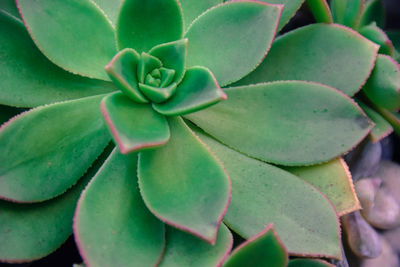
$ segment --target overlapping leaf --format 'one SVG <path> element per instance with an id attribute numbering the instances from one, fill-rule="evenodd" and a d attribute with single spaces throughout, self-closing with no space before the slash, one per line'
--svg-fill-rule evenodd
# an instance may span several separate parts
<path id="1" fill-rule="evenodd" d="M 269 162 L 285 165 L 308 165 L 330 160 L 348 151 L 361 141 L 369 132 L 373 126 L 363 112 L 352 100 L 336 90 L 324 85 L 304 82 L 287 81 L 261 84 L 227 89 L 228 100 L 208 109 L 186 116 L 201 128 L 222 142 L 250 156 Z"/>
<path id="2" fill-rule="evenodd" d="M 35 1 L 27 0 L 16 0 L 25 24 L 36 44 L 43 54 L 56 64 L 70 72 L 93 78 L 108 80 L 104 67 L 116 53 L 115 38 L 114 29 L 101 10 L 90 0 L 39 0 Z"/>
<path id="3" fill-rule="evenodd" d="M 138 172 L 140 189 L 144 200 L 149 209 L 162 220 L 171 225 L 200 237 L 213 245 L 216 241 L 218 229 L 230 200 L 230 182 L 222 166 L 210 152 L 191 131 L 185 124 L 181 118 L 170 117 L 169 122 L 171 130 L 171 139 L 163 146 L 155 150 L 141 152 L 139 156 Z"/>
<path id="4" fill-rule="evenodd" d="M 0 198 L 21 202 L 29 202 L 42 201 L 56 196 L 64 192 L 75 183 L 87 170 L 102 151 L 110 140 L 99 107 L 102 95 L 40 107 L 27 112 L 5 124 L 0 129 Z"/>
<path id="5" fill-rule="evenodd" d="M 141 198 L 138 187 L 136 170 L 137 164 L 137 154 L 133 153 L 126 156 L 122 155 L 115 149 L 81 196 L 74 220 L 74 231 L 78 246 L 86 263 L 92 266 L 136 266 L 140 267 L 153 266 L 160 261 L 165 245 L 164 224 L 158 220 L 148 211 Z"/>
<path id="6" fill-rule="evenodd" d="M 223 2 L 225 1 L 221 0 L 201 0 L 203 1 L 195 0 L 179 0 L 180 3 L 183 11 L 184 26 L 187 29 L 189 25 L 193 22 L 193 20 L 203 13 L 205 11 L 212 7 L 222 3 Z"/>
<path id="7" fill-rule="evenodd" d="M 295 14 L 296 12 L 301 6 L 304 1 L 305 0 L 259 0 L 266 3 L 275 4 L 281 4 L 283 5 L 283 9 L 279 23 L 278 27 L 278 31 L 282 29 L 289 21 Z"/>
<path id="8" fill-rule="evenodd" d="M 2 83 L 0 87 L 0 104 L 22 107 L 31 107 L 66 100 L 74 99 L 114 91 L 114 86 L 110 83 L 91 79 L 71 74 L 56 66 L 45 57 L 41 53 L 35 46 L 23 24 L 19 21 L 0 12 L 0 51 L 2 51 L 0 65 L 0 76 Z"/>
<path id="9" fill-rule="evenodd" d="M 384 119 L 381 115 L 374 110 L 363 103 L 359 102 L 358 103 L 363 109 L 368 116 L 375 124 L 374 128 L 372 130 L 369 135 L 371 139 L 374 143 L 378 142 L 393 132 L 393 128 L 388 121 Z"/>
<path id="10" fill-rule="evenodd" d="M 190 67 L 198 65 L 209 68 L 214 75 L 221 86 L 229 84 L 242 78 L 256 67 L 266 54 L 269 49 L 277 29 L 279 19 L 282 9 L 282 5 L 272 5 L 254 1 L 232 1 L 208 10 L 195 20 L 185 34 L 185 37 L 189 39 L 188 50 L 187 66 Z"/>
<path id="11" fill-rule="evenodd" d="M 221 266 L 231 249 L 233 242 L 233 238 L 228 228 L 223 224 L 221 224 L 215 245 L 211 245 L 189 234 L 168 226 L 166 236 L 167 242 L 163 258 L 160 264 L 160 267 L 174 267 L 179 266 L 202 267 L 210 267 Z"/>
<path id="12" fill-rule="evenodd" d="M 334 22 L 342 24 L 346 26 L 354 28 L 358 25 L 365 4 L 365 0 L 350 0 L 352 1 L 344 0 L 331 0 L 330 4 L 331 6 L 332 14 Z"/>
<path id="13" fill-rule="evenodd" d="M 200 132 L 196 132 L 206 143 L 223 163 L 232 181 L 232 199 L 224 219 L 225 223 L 244 238 L 250 238 L 261 231 L 270 223 L 274 223 L 275 229 L 290 253 L 297 255 L 306 255 L 334 257 L 341 258 L 340 243 L 338 219 L 334 210 L 328 200 L 315 189 L 297 177 L 279 168 L 251 158 L 232 150 Z"/>
<path id="14" fill-rule="evenodd" d="M 308 0 L 306 1 L 309 7 L 311 12 L 312 12 L 314 17 L 317 22 L 332 23 L 333 21 L 331 12 L 328 4 L 326 0 Z"/>
<path id="15" fill-rule="evenodd" d="M 107 0 L 93 0 L 104 12 L 114 25 L 115 25 L 119 12 L 123 0 L 111 0 L 113 1 Z"/>
<path id="16" fill-rule="evenodd" d="M 329 24 L 313 24 L 292 31 L 277 39 L 273 44 L 270 52 L 260 66 L 246 77 L 235 85 L 242 85 L 251 84 L 269 81 L 290 80 L 301 80 L 319 82 L 331 86 L 340 90 L 349 95 L 355 94 L 366 81 L 373 67 L 379 46 L 368 40 L 352 30 L 339 25 Z"/>

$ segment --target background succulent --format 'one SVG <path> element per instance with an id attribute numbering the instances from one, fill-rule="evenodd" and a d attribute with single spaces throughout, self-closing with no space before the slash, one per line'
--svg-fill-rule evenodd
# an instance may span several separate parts
<path id="1" fill-rule="evenodd" d="M 218 265 L 235 266 L 267 262 L 272 266 L 330 266 L 326 262 L 304 259 L 288 260 L 288 256 L 342 258 L 338 217 L 360 208 L 346 163 L 339 157 L 354 147 L 368 134 L 378 141 L 399 125 L 394 111 L 398 106 L 398 65 L 388 56 L 397 56 L 379 27 L 379 5 L 371 0 L 363 10 L 363 3 L 345 8 L 347 1 L 331 1 L 333 17 L 325 1 L 306 1 L 318 21 L 346 25 L 318 23 L 300 28 L 273 39 L 304 1 L 299 0 L 233 1 L 148 0 L 103 1 L 17 0 L 18 12 L 13 1 L 2 1 L 0 6 L 1 98 L 3 121 L 22 111 L 26 111 L 2 125 L 0 132 L 0 229 L 0 259 L 6 262 L 30 261 L 50 254 L 71 235 L 74 212 L 74 235 L 83 258 L 89 266 L 214 266 Z M 232 231 L 248 240 L 229 254 L 233 244 Z M 368 100 L 368 105 L 361 104 L 366 113 L 351 99 L 361 88 L 366 97 L 359 93 L 357 101 Z M 118 147 L 109 142 L 112 136 Z M 372 40 L 365 39 L 356 29 Z"/>

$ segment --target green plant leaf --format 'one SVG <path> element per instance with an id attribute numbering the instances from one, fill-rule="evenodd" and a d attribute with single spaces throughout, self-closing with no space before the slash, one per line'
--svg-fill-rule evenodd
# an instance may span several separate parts
<path id="1" fill-rule="evenodd" d="M 125 0 L 122 5 L 117 22 L 117 41 L 119 49 L 128 48 L 133 48 L 140 53 L 141 52 L 146 52 L 156 45 L 177 40 L 182 38 L 183 30 L 183 23 L 182 12 L 178 0 L 147 0 L 145 3 L 141 0 Z"/>
<path id="2" fill-rule="evenodd" d="M 116 23 L 120 8 L 122 4 L 123 0 L 93 0 L 104 12 L 106 15 L 108 19 L 110 19 L 113 25 Z"/>
<path id="3" fill-rule="evenodd" d="M 382 0 L 369 0 L 365 2 L 365 7 L 361 15 L 359 26 L 360 27 L 367 25 L 373 22 L 376 22 L 377 26 L 381 28 L 385 27 L 385 8 Z"/>
<path id="4" fill-rule="evenodd" d="M 290 260 L 288 267 L 334 267 L 336 266 L 328 263 L 328 262 L 316 259 L 293 259 L 295 260 Z"/>
<path id="5" fill-rule="evenodd" d="M 38 48 L 53 62 L 59 66 L 73 73 L 97 79 L 109 80 L 107 75 L 104 70 L 104 67 L 116 53 L 114 29 L 111 24 L 107 19 L 99 8 L 90 0 L 71 0 L 67 1 L 61 0 L 16 0 L 24 22 Z"/>
<path id="6" fill-rule="evenodd" d="M 245 238 L 250 238 L 264 229 L 266 225 L 273 223 L 278 234 L 291 254 L 306 256 L 314 256 L 341 257 L 339 229 L 339 224 L 336 213 L 328 200 L 314 188 L 299 178 L 275 166 L 248 157 L 229 148 L 200 132 L 196 132 L 200 137 L 212 150 L 224 165 L 232 181 L 232 199 L 224 219 L 225 223 L 234 231 Z"/>
<path id="7" fill-rule="evenodd" d="M 61 101 L 79 98 L 93 95 L 106 93 L 115 90 L 114 86 L 110 83 L 102 81 L 86 78 L 66 72 L 52 63 L 38 50 L 21 22 L 5 14 L 0 13 L 0 50 L 2 54 L 0 64 L 0 104 L 22 107 L 31 107 Z"/>
<path id="8" fill-rule="evenodd" d="M 373 126 L 369 120 L 358 106 L 348 97 L 335 89 L 319 84 L 297 81 L 282 81 L 227 89 L 228 100 L 202 111 L 187 115 L 188 118 L 205 131 L 223 143 L 253 157 L 269 162 L 284 165 L 310 165 L 330 160 L 350 150 L 362 140 L 369 132 Z"/>
<path id="9" fill-rule="evenodd" d="M 365 0 L 331 0 L 330 4 L 331 6 L 332 16 L 335 23 L 339 23 L 352 28 L 356 28 L 358 24 L 365 5 Z"/>
<path id="10" fill-rule="evenodd" d="M 336 88 L 351 96 L 355 94 L 362 86 L 369 76 L 373 67 L 379 46 L 368 40 L 352 30 L 339 25 L 329 24 L 314 24 L 291 31 L 276 40 L 266 58 L 257 69 L 235 85 L 244 85 L 270 81 L 289 80 L 301 80 L 319 82 Z"/>
<path id="11" fill-rule="evenodd" d="M 176 94 L 169 100 L 160 104 L 153 104 L 154 109 L 160 113 L 169 116 L 181 115 L 186 114 L 200 110 L 215 104 L 222 100 L 226 100 L 226 95 L 222 89 L 220 88 L 211 72 L 207 68 L 201 67 L 192 67 L 187 70 L 184 79 L 178 86 Z"/>
<path id="12" fill-rule="evenodd" d="M 171 138 L 167 144 L 155 150 L 140 152 L 139 157 L 138 172 L 140 189 L 145 203 L 150 210 L 161 220 L 177 228 L 188 232 L 203 239 L 212 244 L 216 241 L 218 229 L 229 203 L 231 190 L 230 181 L 221 164 L 206 147 L 192 132 L 186 125 L 180 117 L 168 117 L 171 130 Z"/>
<path id="13" fill-rule="evenodd" d="M 79 201 L 74 221 L 74 233 L 80 251 L 86 263 L 91 266 L 137 266 L 142 267 L 153 266 L 160 261 L 165 245 L 165 226 L 148 211 L 141 198 L 138 187 L 136 170 L 137 166 L 137 154 L 121 155 L 115 148 L 113 152 L 83 193 Z"/>
<path id="14" fill-rule="evenodd" d="M 318 22 L 327 23 L 331 23 L 333 22 L 332 17 L 332 15 L 328 4 L 326 0 L 306 0 L 307 3 L 317 23 Z"/>
<path id="15" fill-rule="evenodd" d="M 187 51 L 188 39 L 182 39 L 180 40 L 176 41 L 155 46 L 150 50 L 149 54 L 159 59 L 162 63 L 164 68 L 172 69 L 175 71 L 174 80 L 178 85 L 184 76 L 185 70 L 185 64 Z"/>
<path id="16" fill-rule="evenodd" d="M 74 184 L 82 176 L 104 149 L 110 140 L 99 107 L 102 96 L 96 96 L 67 102 L 54 104 L 33 109 L 14 118 L 0 128 L 0 198 L 21 202 L 33 202 L 47 200 L 63 193 Z"/>
<path id="17" fill-rule="evenodd" d="M 15 3 L 15 1 L 11 0 L 2 0 L 4 1 L 0 1 L 0 12 L 4 12 L 12 16 L 16 19 L 17 19 L 22 22 L 22 21 L 20 18 L 19 12 L 17 7 Z"/>
<path id="18" fill-rule="evenodd" d="M 400 31 L 397 31 L 393 30 L 391 31 L 387 31 L 387 34 L 390 39 L 394 45 L 397 50 L 400 50 Z"/>
<path id="19" fill-rule="evenodd" d="M 377 105 L 390 111 L 397 111 L 400 107 L 400 65 L 394 60 L 390 57 L 385 55 L 378 55 L 376 62 L 375 67 L 370 77 L 367 82 L 363 88 L 363 92 L 366 94 L 370 101 Z"/>
<path id="20" fill-rule="evenodd" d="M 138 85 L 138 79 L 136 71 L 138 67 L 140 56 L 134 49 L 126 48 L 115 55 L 113 59 L 106 65 L 105 69 L 110 78 L 116 86 L 130 98 L 134 101 L 141 103 L 147 103 L 149 102 L 146 98 L 140 91 Z"/>
<path id="21" fill-rule="evenodd" d="M 280 4 L 284 5 L 282 13 L 280 19 L 278 27 L 278 31 L 280 31 L 289 21 L 295 14 L 296 12 L 301 6 L 304 1 L 305 0 L 259 0 L 266 3 L 275 4 Z"/>
<path id="22" fill-rule="evenodd" d="M 339 158 L 322 164 L 303 167 L 285 167 L 284 169 L 310 183 L 324 194 L 333 204 L 339 216 L 341 216 L 360 209 L 360 205 L 354 189 L 352 178 L 347 165 L 343 159 Z"/>
<path id="23" fill-rule="evenodd" d="M 394 54 L 394 47 L 392 43 L 384 31 L 378 27 L 377 26 L 375 22 L 372 22 L 372 23 L 368 25 L 361 28 L 359 32 L 365 37 L 379 45 L 380 45 L 379 53 L 384 54 L 391 56 L 395 55 Z"/>
<path id="24" fill-rule="evenodd" d="M 30 204 L 18 204 L 0 200 L 0 239 L 4 241 L 0 244 L 0 261 L 13 263 L 27 262 L 44 257 L 59 248 L 67 239 L 72 233 L 72 221 L 77 201 L 81 192 L 98 169 L 99 164 L 95 164 L 77 184 L 65 193 L 57 198 L 40 203 Z"/>
<path id="25" fill-rule="evenodd" d="M 376 124 L 370 133 L 369 136 L 372 142 L 374 143 L 378 142 L 393 132 L 393 128 L 389 122 L 378 113 L 363 103 L 359 101 L 358 102 L 358 103 L 371 120 Z"/>
<path id="26" fill-rule="evenodd" d="M 275 231 L 272 224 L 269 224 L 263 231 L 247 240 L 235 249 L 225 263 L 223 267 L 241 267 L 245 266 L 262 267 L 266 266 L 273 267 L 279 267 L 286 266 L 288 262 L 288 254 L 284 246 Z"/>
<path id="27" fill-rule="evenodd" d="M 276 32 L 280 16 L 282 9 L 282 5 L 272 5 L 254 1 L 231 1 L 210 9 L 195 20 L 187 31 L 185 35 L 189 40 L 187 62 L 188 67 L 199 65 L 209 68 L 222 86 L 226 85 L 238 80 L 246 75 L 256 67 L 267 53 L 270 47 Z"/>
<path id="28" fill-rule="evenodd" d="M 147 148 L 159 146 L 164 144 L 171 138 L 167 121 L 164 116 L 161 115 L 154 111 L 149 104 L 142 104 L 136 103 L 127 98 L 124 94 L 119 92 L 106 96 L 101 103 L 101 109 L 106 121 L 111 134 L 121 153 L 125 154 Z"/>
<path id="29" fill-rule="evenodd" d="M 24 111 L 25 111 L 25 109 L 19 108 L 9 107 L 11 106 L 0 105 L 0 126 L 11 118 Z"/>
<path id="30" fill-rule="evenodd" d="M 232 235 L 227 227 L 223 224 L 221 224 L 218 234 L 217 240 L 215 245 L 211 245 L 194 236 L 174 228 L 168 226 L 166 235 L 167 239 L 167 243 L 163 258 L 159 267 L 175 267 L 179 266 L 202 267 L 207 267 L 220 266 L 228 255 L 232 247 L 233 241 Z"/>
<path id="31" fill-rule="evenodd" d="M 200 1 L 196 0 L 179 0 L 180 3 L 183 11 L 184 26 L 186 30 L 196 17 L 197 18 L 200 15 L 205 11 L 214 6 L 215 6 L 224 2 L 223 0 L 204 0 Z"/>

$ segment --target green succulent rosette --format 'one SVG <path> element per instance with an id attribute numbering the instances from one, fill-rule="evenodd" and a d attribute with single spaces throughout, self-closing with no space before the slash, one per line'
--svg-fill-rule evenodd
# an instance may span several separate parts
<path id="1" fill-rule="evenodd" d="M 0 149 L 0 261 L 9 262 L 31 261 L 46 256 L 56 249 L 73 233 L 81 254 L 87 266 L 242 266 L 256 260 L 278 266 L 303 264 L 302 260 L 288 262 L 288 255 L 341 258 L 338 216 L 359 208 L 346 165 L 340 157 L 360 142 L 373 129 L 373 124 L 351 98 L 371 75 L 379 47 L 353 30 L 336 24 L 315 24 L 294 30 L 275 39 L 278 30 L 286 24 L 303 2 L 299 0 L 252 1 L 138 0 L 112 1 L 90 0 L 18 0 L 0 3 L 0 108 L 1 114 Z M 231 230 L 248 240 L 229 256 L 233 242 Z M 323 262 L 304 260 L 317 266 L 330 266 Z M 264 247 L 275 253 L 264 253 Z"/>

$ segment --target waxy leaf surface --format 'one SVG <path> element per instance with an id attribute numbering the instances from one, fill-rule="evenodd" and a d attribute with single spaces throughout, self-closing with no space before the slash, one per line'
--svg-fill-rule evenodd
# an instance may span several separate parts
<path id="1" fill-rule="evenodd" d="M 286 266 L 288 262 L 288 254 L 285 247 L 280 240 L 274 229 L 272 225 L 268 225 L 263 231 L 249 239 L 236 248 L 232 253 L 225 263 L 223 267 L 241 267 L 245 266 L 260 267 L 279 267 Z"/>
<path id="2" fill-rule="evenodd" d="M 209 70 L 203 67 L 192 67 L 187 70 L 184 79 L 178 86 L 176 94 L 171 99 L 164 103 L 158 104 L 153 104 L 155 110 L 160 113 L 168 116 L 175 115 L 181 115 L 193 112 L 210 106 L 222 100 L 226 100 L 226 95 L 222 89 L 220 88 L 213 75 Z"/>
<path id="3" fill-rule="evenodd" d="M 302 167 L 290 167 L 284 169 L 310 183 L 324 194 L 333 204 L 339 216 L 352 212 L 361 208 L 354 190 L 352 179 L 347 165 L 343 159 L 339 158 L 326 163 L 312 166 Z"/>
<path id="4" fill-rule="evenodd" d="M 357 92 L 365 82 L 369 75 L 373 67 L 379 46 L 368 40 L 352 30 L 339 25 L 329 24 L 314 24 L 291 31 L 279 38 L 274 42 L 268 55 L 258 68 L 236 84 L 241 85 L 251 84 L 269 81 L 288 80 L 301 80 L 317 82 L 331 86 L 351 95 Z"/>
<path id="5" fill-rule="evenodd" d="M 93 0 L 104 12 L 106 15 L 108 19 L 110 19 L 113 25 L 116 23 L 120 8 L 123 1 L 124 0 Z"/>
<path id="6" fill-rule="evenodd" d="M 357 26 L 361 16 L 365 4 L 365 0 L 331 0 L 330 4 L 331 6 L 332 14 L 334 22 L 353 28 Z"/>
<path id="7" fill-rule="evenodd" d="M 307 259 L 294 259 L 289 262 L 288 267 L 335 267 L 335 265 L 330 264 L 327 262 L 321 260 Z"/>
<path id="8" fill-rule="evenodd" d="M 31 202 L 47 200 L 63 193 L 74 184 L 86 171 L 105 148 L 110 139 L 99 108 L 102 96 L 95 96 L 72 101 L 43 106 L 29 111 L 11 120 L 0 128 L 0 198 L 21 202 Z"/>
<path id="9" fill-rule="evenodd" d="M 370 77 L 364 87 L 363 86 L 363 91 L 372 102 L 377 105 L 383 108 L 387 109 L 391 111 L 397 111 L 400 107 L 400 66 L 395 60 L 388 56 L 384 55 L 378 55 L 376 62 L 375 67 Z"/>
<path id="10" fill-rule="evenodd" d="M 119 15 L 116 28 L 118 47 L 120 50 L 124 48 L 133 48 L 138 52 L 146 52 L 156 45 L 181 39 L 183 32 L 183 23 L 182 12 L 178 0 L 146 0 L 145 2 L 142 0 L 125 0 L 122 5 Z"/>
<path id="11" fill-rule="evenodd" d="M 341 258 L 339 230 L 339 223 L 333 208 L 326 198 L 310 185 L 297 177 L 272 165 L 250 158 L 227 147 L 200 132 L 196 132 L 206 143 L 223 163 L 232 181 L 232 199 L 224 219 L 225 224 L 244 238 L 250 238 L 263 230 L 267 224 L 273 223 L 278 234 L 290 253 L 297 255 L 303 255 L 336 257 Z"/>
<path id="12" fill-rule="evenodd" d="M 377 27 L 383 28 L 385 23 L 385 7 L 382 0 L 367 0 L 363 11 L 361 15 L 359 23 L 359 27 L 361 27 L 370 24 L 371 22 L 375 22 L 379 26 Z"/>
<path id="13" fill-rule="evenodd" d="M 304 1 L 305 0 L 260 0 L 260 1 L 271 4 L 280 4 L 284 5 L 282 13 L 280 18 L 278 27 L 278 31 L 282 29 L 289 21 L 295 14 L 296 12 L 301 6 Z"/>
<path id="14" fill-rule="evenodd" d="M 189 67 L 200 65 L 209 68 L 214 75 L 221 86 L 229 84 L 238 80 L 246 75 L 254 69 L 261 61 L 268 51 L 275 35 L 282 10 L 282 5 L 275 5 L 265 4 L 259 1 L 231 1 L 208 10 L 196 19 L 185 34 L 185 37 L 189 39 L 187 65 Z"/>
<path id="15" fill-rule="evenodd" d="M 232 235 L 227 227 L 222 223 L 218 232 L 217 240 L 215 245 L 211 245 L 192 235 L 171 227 L 167 227 L 166 237 L 167 241 L 165 251 L 161 262 L 160 267 L 175 267 L 179 266 L 202 267 L 211 267 L 220 266 L 228 255 L 232 247 L 233 241 Z"/>
<path id="16" fill-rule="evenodd" d="M 167 142 L 170 136 L 168 123 L 165 117 L 154 111 L 150 104 L 142 104 L 133 102 L 122 93 L 118 92 L 105 97 L 101 104 L 101 109 L 106 121 L 111 134 L 121 153 L 125 154 L 146 148 L 159 146 Z"/>
<path id="17" fill-rule="evenodd" d="M 66 100 L 74 99 L 93 95 L 106 93 L 115 90 L 113 85 L 107 82 L 86 78 L 69 73 L 50 62 L 37 48 L 31 39 L 27 31 L 22 23 L 12 17 L 0 13 L 0 49 L 1 53 L 0 70 L 0 104 L 22 107 L 31 107 Z"/>
<path id="18" fill-rule="evenodd" d="M 14 0 L 2 0 L 4 1 L 0 1 L 0 12 L 4 12 L 20 20 L 20 17 L 19 12 Z"/>
<path id="19" fill-rule="evenodd" d="M 0 238 L 2 241 L 0 245 L 0 261 L 11 262 L 27 262 L 44 257 L 59 248 L 67 239 L 72 233 L 72 220 L 78 199 L 81 192 L 95 173 L 98 167 L 96 163 L 96 167 L 90 168 L 87 174 L 73 187 L 65 193 L 57 198 L 40 203 L 30 204 L 18 204 L 0 200 Z"/>
<path id="20" fill-rule="evenodd" d="M 149 54 L 159 59 L 162 63 L 165 68 L 171 69 L 175 71 L 174 80 L 177 84 L 181 81 L 184 75 L 185 71 L 185 65 L 187 50 L 188 41 L 189 40 L 185 39 L 180 40 L 155 46 L 150 50 Z"/>
<path id="21" fill-rule="evenodd" d="M 326 0 L 306 0 L 308 6 L 314 17 L 316 21 L 317 22 L 330 23 L 334 22 L 332 20 L 332 15 L 328 4 Z"/>
<path id="22" fill-rule="evenodd" d="M 86 263 L 90 266 L 113 266 L 117 267 L 134 266 L 142 267 L 153 266 L 160 260 L 165 244 L 165 225 L 148 211 L 141 198 L 137 183 L 137 154 L 122 155 L 115 148 L 113 152 L 83 193 L 79 201 L 74 220 L 74 231 L 79 249 Z"/>
<path id="23" fill-rule="evenodd" d="M 225 172 L 223 167 L 215 157 L 198 138 L 194 135 L 180 117 L 170 117 L 169 122 L 171 130 L 171 139 L 163 147 L 150 151 L 144 151 L 139 154 L 138 174 L 140 188 L 144 201 L 153 214 L 163 221 L 175 227 L 193 234 L 212 244 L 216 241 L 218 229 L 229 203 L 231 190 L 230 181 Z"/>
<path id="24" fill-rule="evenodd" d="M 359 30 L 360 34 L 379 45 L 380 45 L 380 48 L 378 52 L 381 54 L 385 54 L 391 56 L 395 55 L 394 54 L 394 47 L 392 43 L 384 31 L 378 27 L 377 26 L 375 22 L 363 27 Z"/>
<path id="25" fill-rule="evenodd" d="M 227 145 L 258 159 L 283 165 L 308 165 L 330 160 L 348 151 L 361 141 L 368 133 L 372 129 L 372 125 L 360 108 L 349 98 L 342 93 L 325 85 L 303 82 L 288 81 L 260 84 L 251 86 L 235 87 L 225 90 L 229 99 L 202 111 L 187 115 L 188 118 L 205 131 Z"/>
<path id="26" fill-rule="evenodd" d="M 114 30 L 110 22 L 99 8 L 90 0 L 71 0 L 67 1 L 63 0 L 16 0 L 25 24 L 39 49 L 52 61 L 59 66 L 73 73 L 97 79 L 109 80 L 107 75 L 104 70 L 104 66 L 109 62 L 116 52 L 115 37 Z"/>
<path id="27" fill-rule="evenodd" d="M 183 11 L 184 26 L 186 30 L 196 17 L 197 18 L 200 15 L 205 11 L 212 7 L 222 3 L 224 1 L 222 0 L 201 0 L 203 1 L 195 0 L 179 0 L 180 3 Z"/>
<path id="28" fill-rule="evenodd" d="M 372 130 L 369 135 L 370 139 L 375 143 L 378 142 L 393 132 L 393 128 L 387 120 L 385 119 L 378 113 L 374 110 L 363 103 L 358 102 L 358 104 L 362 107 L 364 111 L 368 116 L 375 124 L 374 128 Z"/>

